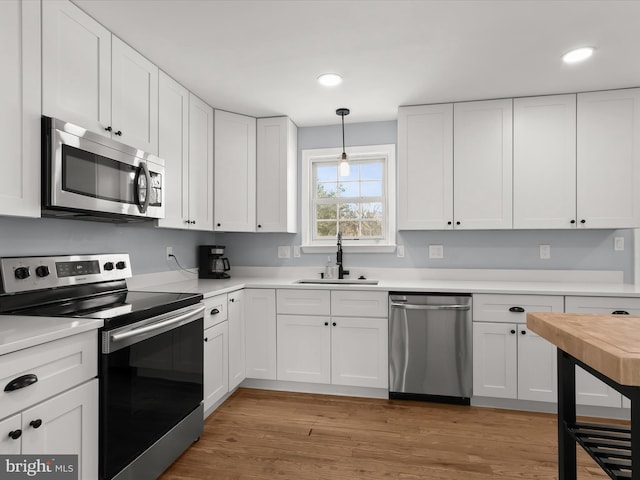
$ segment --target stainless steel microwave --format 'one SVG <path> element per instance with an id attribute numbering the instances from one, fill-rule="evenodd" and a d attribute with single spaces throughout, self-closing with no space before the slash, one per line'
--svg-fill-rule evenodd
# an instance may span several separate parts
<path id="1" fill-rule="evenodd" d="M 158 157 L 61 120 L 42 116 L 42 216 L 51 216 L 117 222 L 130 222 L 164 217 L 165 177 L 164 161 Z"/>

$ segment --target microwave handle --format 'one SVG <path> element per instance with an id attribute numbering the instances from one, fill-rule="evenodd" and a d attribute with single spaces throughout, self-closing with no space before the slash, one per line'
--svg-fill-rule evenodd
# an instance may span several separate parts
<path id="1" fill-rule="evenodd" d="M 151 177 L 147 166 L 145 162 L 140 162 L 134 181 L 134 195 L 136 203 L 141 213 L 146 213 L 146 212 L 150 202 Z M 141 190 L 139 187 L 139 178 L 141 173 L 143 173 L 145 178 L 145 185 L 146 185 L 144 202 L 141 199 Z"/>

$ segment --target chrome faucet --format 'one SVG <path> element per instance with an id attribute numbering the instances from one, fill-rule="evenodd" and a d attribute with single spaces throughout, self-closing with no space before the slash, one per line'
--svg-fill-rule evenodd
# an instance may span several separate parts
<path id="1" fill-rule="evenodd" d="M 349 275 L 349 270 L 344 270 L 343 265 L 343 259 L 342 240 L 342 236 L 341 232 L 337 232 L 337 246 L 338 248 L 336 256 L 336 263 L 338 266 L 338 279 L 344 279 L 344 274 Z"/>

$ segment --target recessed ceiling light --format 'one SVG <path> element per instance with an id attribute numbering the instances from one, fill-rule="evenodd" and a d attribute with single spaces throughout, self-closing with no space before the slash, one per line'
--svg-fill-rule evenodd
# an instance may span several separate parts
<path id="1" fill-rule="evenodd" d="M 594 49 L 593 47 L 581 47 L 568 52 L 563 55 L 562 58 L 565 63 L 575 63 L 580 62 L 587 59 L 593 55 Z"/>
<path id="2" fill-rule="evenodd" d="M 319 76 L 317 80 L 321 85 L 326 86 L 334 86 L 338 85 L 342 82 L 342 78 L 340 75 L 333 73 L 327 73 Z"/>

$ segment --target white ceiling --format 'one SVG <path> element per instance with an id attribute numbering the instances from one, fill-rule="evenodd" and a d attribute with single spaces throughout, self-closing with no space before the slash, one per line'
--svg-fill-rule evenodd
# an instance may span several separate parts
<path id="1" fill-rule="evenodd" d="M 635 86 L 640 86 L 640 0 L 590 0 L 281 0 L 74 0 L 76 4 L 213 107 L 258 117 L 288 115 L 301 127 L 341 123 L 334 109 L 345 106 L 353 112 L 345 120 L 350 123 L 396 119 L 399 105 L 419 104 L 584 91 Z M 560 56 L 572 48 L 586 45 L 598 47 L 592 60 L 572 66 L 562 64 Z M 343 85 L 330 89 L 316 84 L 318 74 L 335 71 L 344 77 Z"/>

